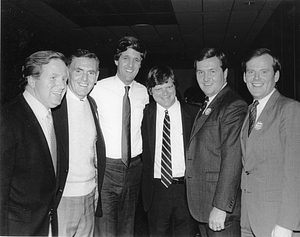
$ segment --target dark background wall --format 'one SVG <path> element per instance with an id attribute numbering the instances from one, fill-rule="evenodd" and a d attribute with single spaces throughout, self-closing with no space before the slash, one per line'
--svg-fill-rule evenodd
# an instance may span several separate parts
<path id="1" fill-rule="evenodd" d="M 278 90 L 284 95 L 296 99 L 300 101 L 300 0 L 283 0 L 258 35 L 250 48 L 267 47 L 274 51 L 279 55 L 282 65 L 282 70 L 280 79 L 277 85 Z M 1 65 L 0 92 L 1 104 L 9 100 L 22 92 L 18 85 L 20 76 L 21 68 L 24 59 L 32 53 L 32 49 L 37 47 L 39 40 L 35 37 L 33 42 L 27 28 L 20 29 L 17 37 L 11 37 L 10 31 L 14 28 L 14 24 L 4 24 L 8 27 L 1 28 Z M 198 87 L 195 77 L 192 60 L 186 61 L 182 61 L 174 59 L 170 61 L 156 60 L 146 61 L 139 73 L 137 80 L 144 84 L 145 79 L 150 68 L 157 64 L 165 64 L 173 68 L 175 73 L 179 81 L 179 91 L 183 96 L 186 89 L 192 86 Z M 242 58 L 238 58 L 233 62 L 231 62 L 228 81 L 238 92 L 241 95 L 250 103 L 252 99 L 244 83 L 240 65 Z M 101 68 L 99 79 L 114 75 L 116 71 L 112 56 L 107 58 L 106 66 Z M 52 50 L 63 52 L 68 52 L 68 49 L 61 47 L 58 42 Z M 48 41 L 43 36 L 40 41 Z"/>

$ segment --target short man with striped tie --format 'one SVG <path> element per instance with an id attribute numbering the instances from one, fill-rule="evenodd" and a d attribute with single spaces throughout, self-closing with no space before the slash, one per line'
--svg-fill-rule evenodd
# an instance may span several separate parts
<path id="1" fill-rule="evenodd" d="M 142 158 L 143 163 L 142 186 L 142 193 L 144 209 L 148 214 L 149 230 L 151 236 L 191 236 L 193 229 L 193 223 L 187 206 L 184 176 L 185 174 L 185 148 L 189 138 L 193 122 L 199 108 L 195 105 L 191 105 L 177 100 L 176 93 L 177 81 L 171 68 L 164 66 L 155 66 L 150 70 L 146 84 L 149 94 L 153 96 L 154 101 L 145 107 L 142 125 L 143 151 Z"/>

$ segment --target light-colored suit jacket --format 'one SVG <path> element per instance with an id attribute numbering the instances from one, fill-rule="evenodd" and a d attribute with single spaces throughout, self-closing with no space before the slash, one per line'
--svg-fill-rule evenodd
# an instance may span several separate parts
<path id="1" fill-rule="evenodd" d="M 247 110 L 247 103 L 234 91 L 227 85 L 221 90 L 210 104 L 204 113 L 199 118 L 195 120 L 191 134 L 190 140 L 187 146 L 186 170 L 187 196 L 189 209 L 193 217 L 199 222 L 208 223 L 211 210 L 215 207 L 227 212 L 226 222 L 235 219 L 239 220 L 240 216 L 240 180 L 242 167 L 240 141 L 240 132 Z"/>
<path id="2" fill-rule="evenodd" d="M 243 167 L 241 188 L 242 190 L 242 211 L 241 222 L 242 228 L 249 220 L 255 236 L 271 236 L 271 232 L 276 224 L 283 227 L 293 230 L 300 230 L 300 103 L 294 100 L 284 97 L 276 90 L 270 98 L 258 119 L 249 137 L 248 136 L 249 119 L 247 115 L 242 128 L 241 135 L 241 139 L 243 158 Z"/>

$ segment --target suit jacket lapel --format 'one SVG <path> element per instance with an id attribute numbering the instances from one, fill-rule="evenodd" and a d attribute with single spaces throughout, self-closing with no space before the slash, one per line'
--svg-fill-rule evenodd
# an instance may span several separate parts
<path id="1" fill-rule="evenodd" d="M 276 90 L 269 99 L 262 112 L 258 118 L 252 131 L 250 135 L 246 141 L 247 145 L 245 146 L 247 147 L 246 152 L 246 160 L 249 156 L 249 152 L 250 154 L 255 143 L 258 139 L 261 133 L 267 125 L 270 120 L 270 113 L 280 95 L 280 93 Z M 246 129 L 245 129 L 245 130 L 249 131 Z"/>
<path id="2" fill-rule="evenodd" d="M 53 111 L 53 117 L 56 135 L 57 139 L 59 139 L 63 148 L 63 150 L 65 153 L 68 160 L 69 162 L 69 140 L 68 121 L 67 101 L 66 95 L 62 101 L 57 110 L 55 108 Z"/>
<path id="3" fill-rule="evenodd" d="M 187 143 L 189 140 L 190 128 L 191 130 L 190 125 L 193 121 L 191 121 L 191 118 L 184 103 L 180 103 L 181 110 L 182 124 L 183 138 L 184 150 L 184 154 L 186 151 Z"/>
<path id="4" fill-rule="evenodd" d="M 218 107 L 218 106 L 224 95 L 228 92 L 229 88 L 229 87 L 227 84 L 217 95 L 205 110 L 205 111 L 200 117 L 196 116 L 191 134 L 190 140 L 192 140 L 194 137 L 199 131 L 203 125 L 210 115 L 212 113 L 213 113 L 215 108 Z"/>
<path id="5" fill-rule="evenodd" d="M 148 116 L 146 116 L 147 118 L 147 128 L 149 139 L 149 146 L 151 154 L 150 155 L 152 159 L 153 163 L 154 162 L 155 152 L 156 134 L 156 114 L 157 106 L 154 102 L 149 105 Z"/>
<path id="6" fill-rule="evenodd" d="M 40 158 L 39 156 L 37 159 L 44 159 L 46 164 L 45 165 L 51 174 L 51 178 L 52 178 L 55 184 L 56 180 L 54 168 L 50 150 L 48 144 L 46 137 L 39 122 L 34 113 L 28 104 L 23 96 L 21 96 L 23 105 L 26 109 L 26 111 L 27 115 L 23 117 L 28 117 L 28 122 L 27 120 L 28 128 L 33 131 L 36 131 L 36 137 L 39 137 L 40 144 L 39 145 L 41 149 L 39 149 L 43 151 L 43 153 Z"/>

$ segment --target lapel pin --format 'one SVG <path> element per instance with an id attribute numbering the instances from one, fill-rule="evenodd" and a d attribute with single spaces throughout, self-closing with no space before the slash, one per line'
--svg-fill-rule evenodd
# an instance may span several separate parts
<path id="1" fill-rule="evenodd" d="M 263 124 L 262 122 L 257 122 L 255 126 L 256 131 L 257 130 L 260 130 L 262 128 Z"/>
<path id="2" fill-rule="evenodd" d="M 211 108 L 207 108 L 204 113 L 206 114 L 204 115 L 209 115 L 211 112 Z"/>

